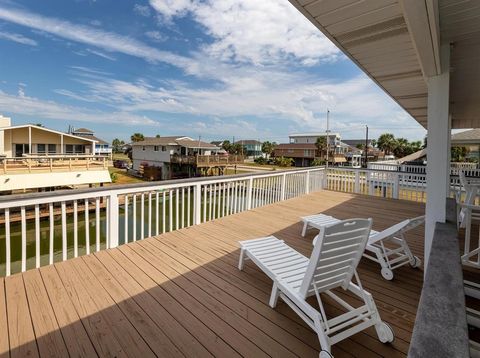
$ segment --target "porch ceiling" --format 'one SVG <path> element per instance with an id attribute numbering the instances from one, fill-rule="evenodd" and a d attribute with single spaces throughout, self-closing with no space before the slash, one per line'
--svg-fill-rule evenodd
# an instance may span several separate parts
<path id="1" fill-rule="evenodd" d="M 423 126 L 427 125 L 427 87 L 425 78 L 439 73 L 440 67 L 439 53 L 440 43 L 452 42 L 453 46 L 451 58 L 451 98 L 452 128 L 480 127 L 480 92 L 475 90 L 480 78 L 480 68 L 477 64 L 480 57 L 480 3 L 472 0 L 288 0 L 315 25 L 388 94 Z"/>

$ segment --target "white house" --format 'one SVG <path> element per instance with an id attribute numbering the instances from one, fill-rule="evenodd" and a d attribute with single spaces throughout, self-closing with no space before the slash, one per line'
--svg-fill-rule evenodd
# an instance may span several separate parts
<path id="1" fill-rule="evenodd" d="M 111 145 L 107 142 L 100 138 L 96 137 L 94 131 L 86 128 L 80 128 L 76 129 L 72 128 L 69 132 L 70 134 L 95 141 L 95 145 L 94 154 L 97 155 L 101 155 L 112 156 L 112 149 Z"/>
<path id="2" fill-rule="evenodd" d="M 142 141 L 132 143 L 132 153 L 133 169 L 137 171 L 146 166 L 161 168 L 161 179 L 169 179 L 182 172 L 181 166 L 184 165 L 183 169 L 190 170 L 189 166 L 195 166 L 196 161 L 194 161 L 196 156 L 210 156 L 218 153 L 221 149 L 215 145 L 183 136 L 166 136 L 162 137 L 147 137 Z"/>
<path id="3" fill-rule="evenodd" d="M 323 137 L 328 138 L 329 147 L 331 151 L 337 154 L 342 154 L 347 153 L 348 149 L 341 141 L 341 137 L 339 133 L 335 133 L 331 132 L 330 133 L 324 132 L 314 132 L 310 133 L 297 133 L 289 135 L 289 142 L 292 144 L 315 144 L 318 138 Z"/>
<path id="4" fill-rule="evenodd" d="M 106 162 L 94 157 L 96 140 L 77 136 L 36 125 L 31 124 L 12 126 L 11 119 L 0 115 L 0 192 L 4 191 L 50 187 L 60 187 L 109 182 L 111 181 Z"/>

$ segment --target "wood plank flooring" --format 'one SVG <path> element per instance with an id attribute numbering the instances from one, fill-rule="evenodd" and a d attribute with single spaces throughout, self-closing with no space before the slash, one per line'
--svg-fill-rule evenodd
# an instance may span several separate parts
<path id="1" fill-rule="evenodd" d="M 249 261 L 244 271 L 237 270 L 239 241 L 273 234 L 306 255 L 310 254 L 314 230 L 308 231 L 306 238 L 301 238 L 300 216 L 322 212 L 341 218 L 372 217 L 374 229 L 380 230 L 404 219 L 424 214 L 424 204 L 327 191 L 322 191 L 148 239 L 0 279 L 0 348 L 0 357 L 49 356 L 158 357 L 240 357 L 318 357 L 319 345 L 316 335 L 282 302 L 273 310 L 267 305 L 272 282 Z M 397 337 L 392 344 L 381 344 L 372 328 L 333 346 L 334 357 L 405 357 L 408 350 L 422 284 L 423 271 L 406 266 L 396 270 L 394 280 L 389 282 L 382 279 L 378 264 L 363 259 L 358 270 L 364 287 L 372 293 L 383 319 L 393 327 Z M 416 255 L 423 257 L 423 226 L 408 235 L 409 244 Z M 327 314 L 338 314 L 341 310 L 335 302 L 327 300 Z M 339 290 L 340 295 L 352 304 L 360 303 L 348 293 Z"/>

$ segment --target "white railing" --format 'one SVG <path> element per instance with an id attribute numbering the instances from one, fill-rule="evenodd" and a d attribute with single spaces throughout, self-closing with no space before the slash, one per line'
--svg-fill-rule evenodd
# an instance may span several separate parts
<path id="1" fill-rule="evenodd" d="M 12 196 L 0 198 L 0 276 L 8 275 L 60 261 L 167 232 L 202 223 L 233 214 L 313 192 L 323 188 L 325 172 L 323 168 L 306 169 L 281 172 L 192 179 L 83 190 L 75 190 Z"/>
<path id="2" fill-rule="evenodd" d="M 404 164 L 381 162 L 369 162 L 368 165 L 368 169 L 374 170 L 389 171 L 397 171 L 402 172 L 422 174 L 426 174 L 426 165 L 420 165 Z M 480 170 L 476 163 L 466 163 L 452 162 L 450 165 L 450 175 L 458 175 L 459 171 L 461 170 L 465 171 L 467 175 L 474 176 L 480 176 Z"/>
<path id="3" fill-rule="evenodd" d="M 426 174 L 422 173 L 385 170 L 361 169 L 333 168 L 329 168 L 325 188 L 330 190 L 370 195 L 398 199 L 410 200 L 420 202 L 426 202 Z M 450 197 L 455 198 L 456 193 L 462 191 L 462 187 L 458 175 L 458 170 L 451 171 L 450 182 Z M 467 176 L 480 178 L 480 169 L 463 169 Z"/>

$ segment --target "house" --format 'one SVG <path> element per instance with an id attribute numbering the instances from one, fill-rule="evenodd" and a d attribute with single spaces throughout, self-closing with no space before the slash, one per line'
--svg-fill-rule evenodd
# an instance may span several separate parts
<path id="1" fill-rule="evenodd" d="M 89 129 L 85 128 L 73 129 L 75 128 L 70 128 L 69 133 L 76 136 L 88 139 L 95 140 L 95 146 L 94 155 L 106 155 L 111 157 L 112 153 L 112 148 L 110 144 L 102 139 L 95 136 L 93 131 Z"/>
<path id="2" fill-rule="evenodd" d="M 72 186 L 110 182 L 111 180 L 108 172 L 107 163 L 94 156 L 96 140 L 92 138 L 82 137 L 31 124 L 11 126 L 11 118 L 0 116 L 0 192 L 5 191 L 53 187 Z"/>
<path id="3" fill-rule="evenodd" d="M 452 147 L 463 147 L 467 148 L 467 158 L 475 159 L 480 163 L 480 128 L 476 128 L 474 129 L 468 130 L 453 134 L 452 133 L 451 143 Z"/>
<path id="4" fill-rule="evenodd" d="M 132 153 L 133 169 L 137 171 L 141 172 L 147 167 L 154 167 L 159 171 L 158 178 L 167 179 L 196 176 L 202 174 L 211 174 L 215 168 L 221 174 L 226 166 L 238 163 L 243 162 L 243 158 L 236 156 L 220 155 L 222 149 L 210 143 L 184 136 L 165 136 L 163 137 L 147 137 L 142 141 L 132 143 Z"/>
<path id="5" fill-rule="evenodd" d="M 315 144 L 309 143 L 283 143 L 285 144 L 280 144 L 275 147 L 273 155 L 275 157 L 281 157 L 292 158 L 294 161 L 294 166 L 299 167 L 307 167 L 313 165 L 313 162 L 319 155 L 317 148 Z"/>
<path id="6" fill-rule="evenodd" d="M 289 134 L 289 142 L 292 143 L 311 144 L 315 144 L 318 138 L 323 137 L 328 138 L 328 143 L 331 152 L 338 154 L 343 154 L 347 152 L 347 147 L 341 144 L 341 137 L 339 133 L 315 132 L 311 133 L 305 133 Z"/>
<path id="7" fill-rule="evenodd" d="M 257 157 L 262 156 L 262 142 L 261 142 L 257 140 L 239 140 L 234 143 L 236 144 L 240 144 L 243 146 L 244 150 L 244 155 L 248 157 Z"/>
<path id="8" fill-rule="evenodd" d="M 343 139 L 342 142 L 352 147 L 357 148 L 364 148 L 366 140 L 367 139 Z M 367 142 L 368 147 L 372 147 L 372 143 L 373 139 L 368 139 Z"/>

